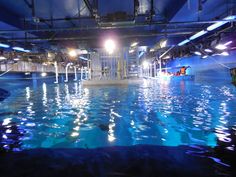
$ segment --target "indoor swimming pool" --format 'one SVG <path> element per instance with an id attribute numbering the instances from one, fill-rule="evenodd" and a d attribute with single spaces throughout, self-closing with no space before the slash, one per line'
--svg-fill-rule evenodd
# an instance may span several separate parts
<path id="1" fill-rule="evenodd" d="M 213 82 L 200 83 L 192 81 L 162 82 L 143 80 L 142 84 L 134 84 L 122 86 L 84 87 L 78 82 L 55 84 L 51 82 L 44 82 L 36 84 L 29 82 L 16 81 L 6 84 L 0 86 L 4 89 L 10 91 L 10 96 L 0 103 L 1 139 L 1 148 L 10 151 L 20 151 L 25 149 L 46 148 L 91 148 L 115 146 L 150 145 L 166 146 L 170 147 L 183 146 L 204 146 L 213 148 L 221 143 L 229 150 L 234 150 L 234 146 L 232 142 L 232 130 L 235 130 L 236 120 L 236 88 L 229 83 Z"/>

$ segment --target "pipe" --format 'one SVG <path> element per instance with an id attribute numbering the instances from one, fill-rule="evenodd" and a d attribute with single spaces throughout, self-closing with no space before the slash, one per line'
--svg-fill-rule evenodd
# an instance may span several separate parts
<path id="1" fill-rule="evenodd" d="M 83 67 L 81 67 L 81 82 L 83 79 Z"/>
<path id="2" fill-rule="evenodd" d="M 66 80 L 63 82 L 68 82 L 68 67 L 74 64 L 70 63 L 68 63 L 66 66 Z"/>
<path id="3" fill-rule="evenodd" d="M 55 84 L 59 83 L 58 80 L 58 66 L 56 60 L 54 63 L 55 68 L 56 80 L 54 83 L 57 83 Z"/>
<path id="4" fill-rule="evenodd" d="M 74 81 L 77 81 L 77 70 L 76 66 L 74 66 L 74 70 L 75 76 Z"/>

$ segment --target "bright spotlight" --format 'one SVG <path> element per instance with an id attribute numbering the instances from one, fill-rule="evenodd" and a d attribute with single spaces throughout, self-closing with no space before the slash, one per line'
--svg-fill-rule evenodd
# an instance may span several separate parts
<path id="1" fill-rule="evenodd" d="M 161 41 L 160 46 L 161 48 L 165 48 L 167 45 L 167 40 L 163 40 L 165 41 Z"/>
<path id="2" fill-rule="evenodd" d="M 72 57 L 76 57 L 77 56 L 77 52 L 75 50 L 71 49 L 69 52 L 69 56 Z"/>
<path id="3" fill-rule="evenodd" d="M 138 42 L 133 42 L 131 45 L 131 47 L 136 47 L 138 44 Z"/>
<path id="4" fill-rule="evenodd" d="M 105 48 L 108 53 L 111 54 L 114 52 L 115 48 L 115 42 L 113 40 L 109 39 L 105 42 Z"/>
<path id="5" fill-rule="evenodd" d="M 41 75 L 42 77 L 46 77 L 47 75 L 47 73 L 46 72 L 42 72 Z"/>
<path id="6" fill-rule="evenodd" d="M 142 64 L 144 69 L 150 68 L 149 67 L 149 63 L 146 61 L 145 60 Z"/>
<path id="7" fill-rule="evenodd" d="M 219 50 L 223 50 L 228 49 L 226 48 L 228 47 L 223 44 L 218 44 L 215 48 Z"/>

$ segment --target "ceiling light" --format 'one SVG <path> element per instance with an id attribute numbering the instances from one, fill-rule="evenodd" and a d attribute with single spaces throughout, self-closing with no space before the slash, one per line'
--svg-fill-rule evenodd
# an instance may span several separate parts
<path id="1" fill-rule="evenodd" d="M 73 49 L 69 50 L 69 53 L 68 53 L 70 57 L 76 57 L 77 56 L 77 52 Z"/>
<path id="2" fill-rule="evenodd" d="M 225 51 L 226 52 L 222 52 L 221 55 L 224 56 L 229 56 L 229 53 Z"/>
<path id="3" fill-rule="evenodd" d="M 233 42 L 231 41 L 228 42 L 223 45 L 227 46 Z"/>
<path id="4" fill-rule="evenodd" d="M 183 41 L 178 44 L 178 46 L 182 46 L 187 43 L 191 41 L 188 39 L 187 39 Z"/>
<path id="5" fill-rule="evenodd" d="M 154 52 L 155 51 L 152 47 L 150 50 L 150 52 Z"/>
<path id="6" fill-rule="evenodd" d="M 235 19 L 236 19 L 236 17 L 234 14 L 233 16 L 229 16 L 223 19 L 224 21 L 219 22 L 215 23 L 207 28 L 207 31 L 211 31 L 216 29 L 222 26 Z"/>
<path id="7" fill-rule="evenodd" d="M 223 44 L 218 44 L 215 48 L 219 50 L 223 50 L 228 49 L 226 48 L 228 47 Z"/>
<path id="8" fill-rule="evenodd" d="M 134 47 L 138 45 L 138 42 L 133 42 L 131 45 L 131 47 Z"/>
<path id="9" fill-rule="evenodd" d="M 130 52 L 128 53 L 133 53 L 134 51 L 134 49 L 132 49 L 128 51 Z"/>
<path id="10" fill-rule="evenodd" d="M 204 59 L 208 57 L 206 54 L 205 56 L 201 57 Z"/>
<path id="11" fill-rule="evenodd" d="M 170 56 L 168 55 L 163 58 L 164 59 L 170 59 Z"/>
<path id="12" fill-rule="evenodd" d="M 10 46 L 6 44 L 0 43 L 0 47 L 5 48 L 9 48 Z"/>
<path id="13" fill-rule="evenodd" d="M 194 54 L 200 56 L 202 55 L 200 52 L 196 51 L 195 50 Z"/>
<path id="14" fill-rule="evenodd" d="M 142 63 L 144 69 L 147 69 L 149 66 L 149 62 L 145 61 Z"/>
<path id="15" fill-rule="evenodd" d="M 0 60 L 6 60 L 6 57 L 2 56 L 0 56 Z"/>
<path id="16" fill-rule="evenodd" d="M 203 51 L 210 53 L 214 52 L 210 49 L 206 49 Z"/>
<path id="17" fill-rule="evenodd" d="M 112 54 L 114 52 L 115 48 L 115 42 L 113 40 L 109 39 L 105 42 L 105 46 L 104 46 L 106 50 L 109 54 Z"/>
<path id="18" fill-rule="evenodd" d="M 29 50 L 25 50 L 24 48 L 20 47 L 15 47 L 11 48 L 17 51 L 30 53 L 29 52 L 31 51 Z"/>
<path id="19" fill-rule="evenodd" d="M 208 32 L 204 30 L 201 31 L 195 34 L 188 39 L 193 40 L 202 36 L 206 34 Z"/>
<path id="20" fill-rule="evenodd" d="M 21 59 L 17 58 L 12 59 L 15 61 L 19 61 Z"/>
<path id="21" fill-rule="evenodd" d="M 46 72 L 42 72 L 41 75 L 42 77 L 46 77 L 47 75 L 47 73 Z"/>
<path id="22" fill-rule="evenodd" d="M 162 41 L 160 42 L 160 46 L 161 48 L 165 48 L 167 45 L 167 40 Z"/>

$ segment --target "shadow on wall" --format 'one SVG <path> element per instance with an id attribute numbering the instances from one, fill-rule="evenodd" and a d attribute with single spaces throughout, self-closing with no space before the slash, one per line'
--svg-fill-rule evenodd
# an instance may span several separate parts
<path id="1" fill-rule="evenodd" d="M 229 56 L 209 56 L 208 58 L 204 59 L 198 56 L 195 56 L 186 58 L 176 59 L 172 61 L 171 61 L 167 64 L 167 68 L 168 67 L 191 66 L 191 69 L 188 70 L 188 74 L 196 75 L 195 76 L 196 81 L 207 81 L 211 80 L 220 81 L 231 82 L 232 79 L 230 73 L 230 68 L 232 68 L 236 67 L 236 52 L 231 52 Z"/>

